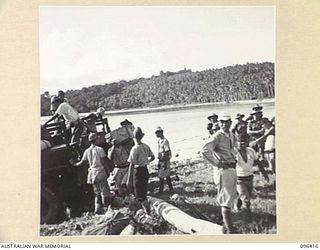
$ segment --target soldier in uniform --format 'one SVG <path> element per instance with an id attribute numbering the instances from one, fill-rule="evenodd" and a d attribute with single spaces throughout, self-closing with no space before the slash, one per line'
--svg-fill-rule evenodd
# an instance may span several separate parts
<path id="1" fill-rule="evenodd" d="M 217 195 L 216 199 L 221 208 L 222 215 L 223 219 L 224 228 L 226 229 L 226 233 L 235 233 L 235 229 L 232 224 L 231 214 L 231 210 L 237 198 L 237 193 L 236 186 L 237 182 L 236 167 L 236 158 L 235 147 L 236 139 L 234 134 L 230 132 L 231 120 L 231 116 L 223 114 L 219 118 L 220 130 L 215 133 L 212 137 L 204 146 L 202 150 L 202 154 L 206 160 L 213 165 L 214 173 L 214 181 L 217 187 Z"/>
<path id="2" fill-rule="evenodd" d="M 157 127 L 155 133 L 158 138 L 158 167 L 159 171 L 158 174 L 160 181 L 159 194 L 161 195 L 163 191 L 164 187 L 164 184 L 165 178 L 168 185 L 170 191 L 174 190 L 173 189 L 173 188 L 170 175 L 170 168 L 171 150 L 169 145 L 169 141 L 164 137 L 162 128 L 161 127 Z"/>
<path id="3" fill-rule="evenodd" d="M 250 137 L 251 141 L 254 141 L 264 135 L 265 131 L 263 126 L 263 122 L 262 117 L 263 119 L 263 113 L 262 111 L 263 107 L 259 105 L 257 105 L 252 108 L 253 112 L 250 114 L 254 117 L 253 118 L 249 123 L 247 128 L 247 132 Z M 265 140 L 261 140 L 252 148 L 259 154 L 260 158 L 264 158 L 263 154 L 264 152 L 264 148 Z"/>
<path id="4" fill-rule="evenodd" d="M 128 160 L 129 164 L 130 162 L 127 183 L 127 187 L 129 187 L 132 180 L 133 185 L 135 197 L 138 203 L 142 204 L 141 205 L 147 213 L 150 213 L 150 207 L 149 203 L 147 199 L 148 183 L 149 177 L 148 164 L 155 159 L 154 155 L 151 150 L 149 146 L 141 141 L 144 135 L 140 127 L 136 127 L 133 133 L 134 141 L 135 145 L 131 149 Z M 131 176 L 133 177 L 131 180 Z M 130 174 L 133 173 L 133 175 Z"/>

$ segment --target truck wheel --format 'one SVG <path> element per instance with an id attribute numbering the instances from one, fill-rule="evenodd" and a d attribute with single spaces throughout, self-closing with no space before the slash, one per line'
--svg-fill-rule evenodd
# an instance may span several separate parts
<path id="1" fill-rule="evenodd" d="M 44 186 L 41 190 L 41 224 L 45 223 L 47 224 L 51 224 L 56 223 L 59 221 L 62 211 L 62 207 L 57 194 L 55 193 L 53 188 L 46 186 Z"/>

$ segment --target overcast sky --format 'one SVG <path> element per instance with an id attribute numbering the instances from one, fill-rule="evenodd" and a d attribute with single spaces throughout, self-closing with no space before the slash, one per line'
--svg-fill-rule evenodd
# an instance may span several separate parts
<path id="1" fill-rule="evenodd" d="M 59 90 L 77 89 L 87 86 L 108 83 L 124 79 L 128 80 L 141 77 L 149 77 L 153 75 L 158 75 L 160 70 L 169 71 L 176 71 L 185 68 L 196 70 L 219 68 L 230 65 L 251 62 L 275 62 L 275 10 L 273 6 L 259 7 L 214 7 L 204 6 L 202 7 L 40 7 L 39 11 L 40 35 L 40 72 L 41 92 L 48 90 L 52 95 Z"/>

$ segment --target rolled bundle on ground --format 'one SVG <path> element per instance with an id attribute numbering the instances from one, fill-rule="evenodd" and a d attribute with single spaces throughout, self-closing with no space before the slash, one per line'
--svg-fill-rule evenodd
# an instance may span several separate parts
<path id="1" fill-rule="evenodd" d="M 188 234 L 205 235 L 222 235 L 223 233 L 222 226 L 205 220 L 197 219 L 187 214 L 178 208 L 160 199 L 152 197 L 148 197 L 148 199 L 158 215 L 181 231 Z"/>

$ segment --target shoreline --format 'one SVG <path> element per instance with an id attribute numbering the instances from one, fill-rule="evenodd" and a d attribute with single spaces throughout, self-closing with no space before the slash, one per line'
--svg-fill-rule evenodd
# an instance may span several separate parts
<path id="1" fill-rule="evenodd" d="M 122 110 L 106 111 L 105 114 L 106 115 L 110 116 L 120 114 L 130 114 L 147 113 L 160 112 L 164 112 L 180 110 L 197 109 L 195 108 L 209 107 L 218 105 L 235 104 L 245 104 L 266 103 L 273 103 L 275 102 L 275 98 L 268 98 L 270 99 L 252 100 L 242 100 L 230 102 L 226 102 L 204 103 L 184 104 L 170 105 L 166 105 L 158 107 L 150 108 L 128 109 Z M 88 113 L 81 113 L 84 114 L 90 114 Z"/>
<path id="2" fill-rule="evenodd" d="M 122 114 L 120 115 L 131 114 L 148 113 L 165 112 L 183 110 L 189 110 L 206 107 L 210 107 L 224 105 L 228 104 L 231 105 L 244 104 L 271 103 L 275 103 L 275 98 L 267 98 L 269 99 L 251 100 L 242 100 L 230 102 L 226 102 L 204 103 L 183 104 L 171 105 L 166 105 L 157 107 L 128 109 L 117 110 L 107 111 L 105 113 L 106 116 L 112 116 Z M 79 113 L 80 117 L 81 117 L 85 116 L 93 112 L 89 112 L 85 113 Z M 52 116 L 41 116 L 40 119 L 45 119 Z"/>

